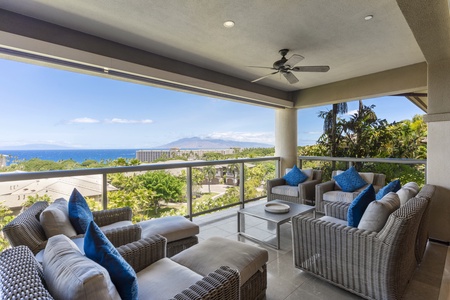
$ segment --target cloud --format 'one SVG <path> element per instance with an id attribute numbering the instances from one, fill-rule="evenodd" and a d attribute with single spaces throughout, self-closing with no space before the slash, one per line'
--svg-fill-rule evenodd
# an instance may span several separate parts
<path id="1" fill-rule="evenodd" d="M 153 123 L 153 121 L 149 119 L 139 120 L 131 120 L 127 119 L 113 118 L 114 119 L 109 119 L 105 120 L 105 123 L 122 124 L 149 124 Z"/>
<path id="2" fill-rule="evenodd" d="M 84 117 L 82 118 L 76 118 L 69 121 L 69 123 L 81 123 L 85 124 L 94 123 L 98 123 L 101 121 L 91 118 Z"/>
<path id="3" fill-rule="evenodd" d="M 357 113 L 358 111 L 356 108 L 355 110 L 351 110 L 346 113 L 346 115 L 351 116 Z"/>
<path id="4" fill-rule="evenodd" d="M 273 132 L 234 132 L 231 131 L 227 132 L 214 132 L 203 137 L 207 138 L 229 140 L 247 142 L 251 142 L 264 143 L 273 145 L 275 140 Z"/>
<path id="5" fill-rule="evenodd" d="M 118 118 L 106 119 L 102 121 L 96 119 L 85 117 L 81 118 L 76 118 L 69 121 L 68 123 L 71 124 L 75 123 L 86 124 L 102 123 L 109 124 L 149 124 L 153 123 L 153 121 L 149 119 L 138 120 L 134 120 L 124 119 Z"/>

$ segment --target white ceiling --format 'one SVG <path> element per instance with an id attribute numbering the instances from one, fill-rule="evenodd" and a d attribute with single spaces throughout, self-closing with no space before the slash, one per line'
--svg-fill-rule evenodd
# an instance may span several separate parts
<path id="1" fill-rule="evenodd" d="M 329 73 L 295 73 L 301 82 L 291 85 L 279 73 L 257 83 L 286 91 L 293 91 L 426 61 L 395 0 L 332 0 L 273 1 L 267 0 L 252 1 L 232 0 L 223 1 L 207 0 L 184 1 L 176 0 L 149 1 L 145 0 L 122 1 L 100 0 L 79 0 L 75 1 L 59 0 L 0 0 L 1 8 L 127 45 L 177 60 L 250 81 L 271 72 L 271 70 L 251 68 L 247 66 L 270 66 L 279 58 L 278 49 L 287 48 L 291 50 L 287 57 L 294 53 L 306 57 L 297 66 L 318 65 L 330 65 Z M 233 20 L 236 25 L 228 30 L 222 25 L 225 20 Z M 363 20 L 366 15 L 374 15 L 371 21 Z"/>

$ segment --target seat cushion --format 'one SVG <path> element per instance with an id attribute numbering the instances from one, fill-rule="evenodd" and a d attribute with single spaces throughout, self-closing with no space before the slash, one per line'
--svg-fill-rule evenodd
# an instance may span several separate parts
<path id="1" fill-rule="evenodd" d="M 92 220 L 88 226 L 84 239 L 84 251 L 86 256 L 102 266 L 107 270 L 111 278 L 111 279 L 120 295 L 123 300 L 138 300 L 138 285 L 136 273 L 131 266 L 130 266 L 106 237 L 97 225 Z"/>
<path id="2" fill-rule="evenodd" d="M 117 300 L 121 299 L 114 285 L 111 280 L 107 270 L 82 254 L 74 243 L 69 238 L 64 235 L 57 235 L 49 239 L 45 250 L 43 262 L 43 268 L 45 281 L 52 296 L 56 299 L 74 299 L 81 300 L 104 299 Z"/>
<path id="3" fill-rule="evenodd" d="M 347 226 L 348 224 L 349 223 L 345 220 L 344 220 L 337 218 L 329 216 L 324 216 L 320 218 L 319 219 L 326 222 L 336 223 L 335 224 L 343 225 Z"/>
<path id="4" fill-rule="evenodd" d="M 284 195 L 294 197 L 299 197 L 299 191 L 298 186 L 280 185 L 281 186 L 276 186 L 272 188 L 271 193 L 272 191 L 272 194 Z"/>
<path id="5" fill-rule="evenodd" d="M 292 169 L 285 175 L 283 177 L 288 185 L 293 186 L 297 186 L 298 184 L 303 182 L 307 180 L 308 178 L 308 176 L 301 171 L 295 164 Z"/>
<path id="6" fill-rule="evenodd" d="M 368 206 L 364 213 L 358 226 L 359 229 L 362 229 L 375 232 L 379 232 L 385 225 L 388 218 L 392 213 L 400 207 L 400 200 L 398 195 L 394 192 L 390 192 L 381 199 L 379 200 L 372 201 Z"/>
<path id="7" fill-rule="evenodd" d="M 391 192 L 397 192 L 401 187 L 400 180 L 394 180 L 379 190 L 376 195 L 376 200 L 380 200 L 381 199 L 386 195 Z"/>
<path id="8" fill-rule="evenodd" d="M 71 223 L 75 229 L 78 234 L 85 234 L 88 224 L 93 220 L 93 216 L 87 203 L 84 197 L 80 194 L 75 187 L 69 199 L 68 210 L 69 215 L 69 219 Z"/>
<path id="9" fill-rule="evenodd" d="M 200 275 L 205 276 L 222 266 L 228 266 L 239 271 L 240 275 L 240 284 L 241 286 L 268 261 L 268 254 L 267 250 L 240 242 L 220 237 L 212 237 L 193 246 L 172 257 L 172 260 L 187 267 Z"/>
<path id="10" fill-rule="evenodd" d="M 176 241 L 182 239 L 197 235 L 199 232 L 199 226 L 196 224 L 181 216 L 167 216 L 169 217 L 164 217 L 141 222 L 137 223 L 142 227 L 142 233 L 141 235 L 143 238 L 151 236 L 155 234 L 159 234 L 165 237 L 168 242 Z"/>
<path id="11" fill-rule="evenodd" d="M 139 285 L 139 299 L 165 300 L 174 298 L 174 296 L 203 278 L 201 275 L 175 262 L 168 258 L 163 258 L 137 273 L 137 277 Z"/>
<path id="12" fill-rule="evenodd" d="M 48 238 L 59 234 L 63 234 L 69 237 L 75 236 L 77 234 L 69 219 L 68 208 L 68 204 L 67 200 L 61 198 L 56 200 L 45 209 L 40 215 L 40 223 L 44 230 L 47 237 Z"/>
<path id="13" fill-rule="evenodd" d="M 101 230 L 104 231 L 111 229 L 114 229 L 124 227 L 131 225 L 133 225 L 132 221 L 121 221 L 117 222 L 103 226 L 100 227 Z"/>
<path id="14" fill-rule="evenodd" d="M 344 192 L 352 192 L 366 185 L 367 185 L 367 183 L 359 174 L 354 167 L 350 167 L 350 168 L 342 173 L 335 176 L 333 178 L 339 186 Z"/>
<path id="15" fill-rule="evenodd" d="M 372 184 L 371 184 L 357 196 L 349 206 L 347 218 L 348 222 L 348 226 L 358 227 L 361 219 L 367 207 L 375 198 L 375 191 Z"/>

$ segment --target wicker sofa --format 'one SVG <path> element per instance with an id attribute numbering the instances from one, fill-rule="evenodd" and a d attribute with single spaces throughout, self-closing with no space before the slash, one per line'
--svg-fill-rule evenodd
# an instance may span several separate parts
<path id="1" fill-rule="evenodd" d="M 315 202 L 316 212 L 321 213 L 325 213 L 324 208 L 326 203 L 335 202 L 346 202 L 350 203 L 353 199 L 357 197 L 361 191 L 365 189 L 368 186 L 365 186 L 353 192 L 343 192 L 340 187 L 336 184 L 335 180 L 331 179 L 332 180 L 320 183 L 315 186 Z M 372 184 L 376 192 L 385 185 L 385 180 L 386 176 L 384 174 L 374 173 L 359 173 L 368 184 Z M 339 170 L 332 171 L 332 178 L 343 171 Z M 373 178 L 372 182 L 368 182 L 368 178 Z"/>
<path id="2" fill-rule="evenodd" d="M 157 234 L 163 235 L 170 240 L 167 244 L 167 255 L 170 257 L 189 247 L 198 243 L 198 238 L 194 233 L 198 231 L 198 227 L 194 224 L 197 228 L 190 236 L 178 238 L 172 233 L 167 237 L 163 231 L 167 231 L 168 225 L 166 220 L 171 220 L 176 217 L 170 217 L 145 221 L 135 224 L 131 224 L 132 216 L 132 211 L 128 206 L 123 208 L 119 208 L 92 212 L 96 224 L 103 229 L 105 234 L 111 242 L 116 247 L 139 240 L 141 237 L 145 237 Z M 29 247 L 35 256 L 45 248 L 48 238 L 40 222 L 40 214 L 50 205 L 44 201 L 40 201 L 35 203 L 21 213 L 3 228 L 3 232 L 6 237 L 12 246 L 24 245 Z M 82 238 L 82 234 L 69 237 L 73 239 Z M 175 224 L 175 229 L 180 226 Z M 184 218 L 178 217 L 184 221 Z"/>
<path id="3" fill-rule="evenodd" d="M 278 199 L 278 200 L 282 200 L 300 204 L 307 204 L 314 205 L 315 199 L 315 186 L 322 181 L 322 170 L 311 170 L 312 174 L 311 178 L 301 183 L 296 186 L 289 186 L 284 178 L 280 178 L 269 180 L 267 182 L 267 200 L 270 201 Z M 287 173 L 290 169 L 287 169 L 286 172 Z"/>
<path id="4" fill-rule="evenodd" d="M 296 267 L 367 299 L 401 299 L 406 287 L 416 268 L 422 259 L 428 238 L 428 216 L 429 204 L 434 193 L 435 187 L 431 185 L 425 185 L 417 195 L 390 215 L 384 227 L 378 232 L 373 232 L 319 219 L 315 219 L 304 216 L 297 216 L 292 219 L 294 262 Z M 336 218 L 346 220 L 349 203 L 338 202 L 326 204 L 326 217 Z"/>
<path id="5" fill-rule="evenodd" d="M 0 299 L 36 299 L 49 300 L 55 298 L 46 287 L 44 277 L 45 271 L 41 265 L 37 262 L 29 248 L 24 246 L 18 246 L 6 250 L 0 253 Z M 225 266 L 203 277 L 198 275 L 201 279 L 186 287 L 180 287 L 178 294 L 172 295 L 163 294 L 170 290 L 177 290 L 178 281 L 171 281 L 166 279 L 166 285 L 172 285 L 168 291 L 163 284 L 149 292 L 153 294 L 140 295 L 139 299 L 154 299 L 155 293 L 159 299 L 216 299 L 226 300 L 239 298 L 239 273 Z M 118 248 L 120 253 L 133 268 L 138 276 L 139 288 L 150 278 L 149 273 L 158 273 L 158 268 L 154 265 L 169 264 L 174 268 L 180 268 L 187 272 L 192 272 L 165 257 L 166 241 L 164 237 L 156 235 Z M 65 299 L 71 298 L 66 289 L 63 293 Z M 158 278 L 159 274 L 155 274 L 152 278 Z M 148 287 L 141 287 L 148 291 Z"/>

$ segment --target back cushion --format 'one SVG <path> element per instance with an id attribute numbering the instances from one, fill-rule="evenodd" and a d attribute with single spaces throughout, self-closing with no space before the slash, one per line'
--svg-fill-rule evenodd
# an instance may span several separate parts
<path id="1" fill-rule="evenodd" d="M 56 200 L 40 214 L 40 223 L 44 230 L 47 238 L 60 234 L 70 237 L 74 236 L 77 234 L 74 228 L 70 222 L 68 212 L 68 204 L 67 200 L 61 198 Z"/>
<path id="2" fill-rule="evenodd" d="M 369 184 L 373 184 L 375 174 L 371 172 L 359 172 L 359 174 L 364 180 L 365 181 Z"/>
<path id="3" fill-rule="evenodd" d="M 364 213 L 358 226 L 358 229 L 362 229 L 370 231 L 379 232 L 384 226 L 390 214 L 396 210 L 400 207 L 400 200 L 398 194 L 391 192 L 386 195 L 380 200 L 376 200 L 371 202 Z"/>
<path id="4" fill-rule="evenodd" d="M 419 187 L 418 187 L 417 183 L 413 182 L 407 182 L 399 191 L 398 189 L 397 193 L 400 199 L 401 206 L 405 205 L 407 201 L 416 196 L 419 191 Z"/>
<path id="5" fill-rule="evenodd" d="M 70 239 L 63 235 L 58 235 L 49 239 L 45 249 L 43 263 L 44 273 L 44 277 L 50 292 L 55 299 L 68 300 L 88 300 L 97 299 L 117 300 L 121 299 L 106 269 L 85 256 L 80 251 L 74 243 Z"/>

